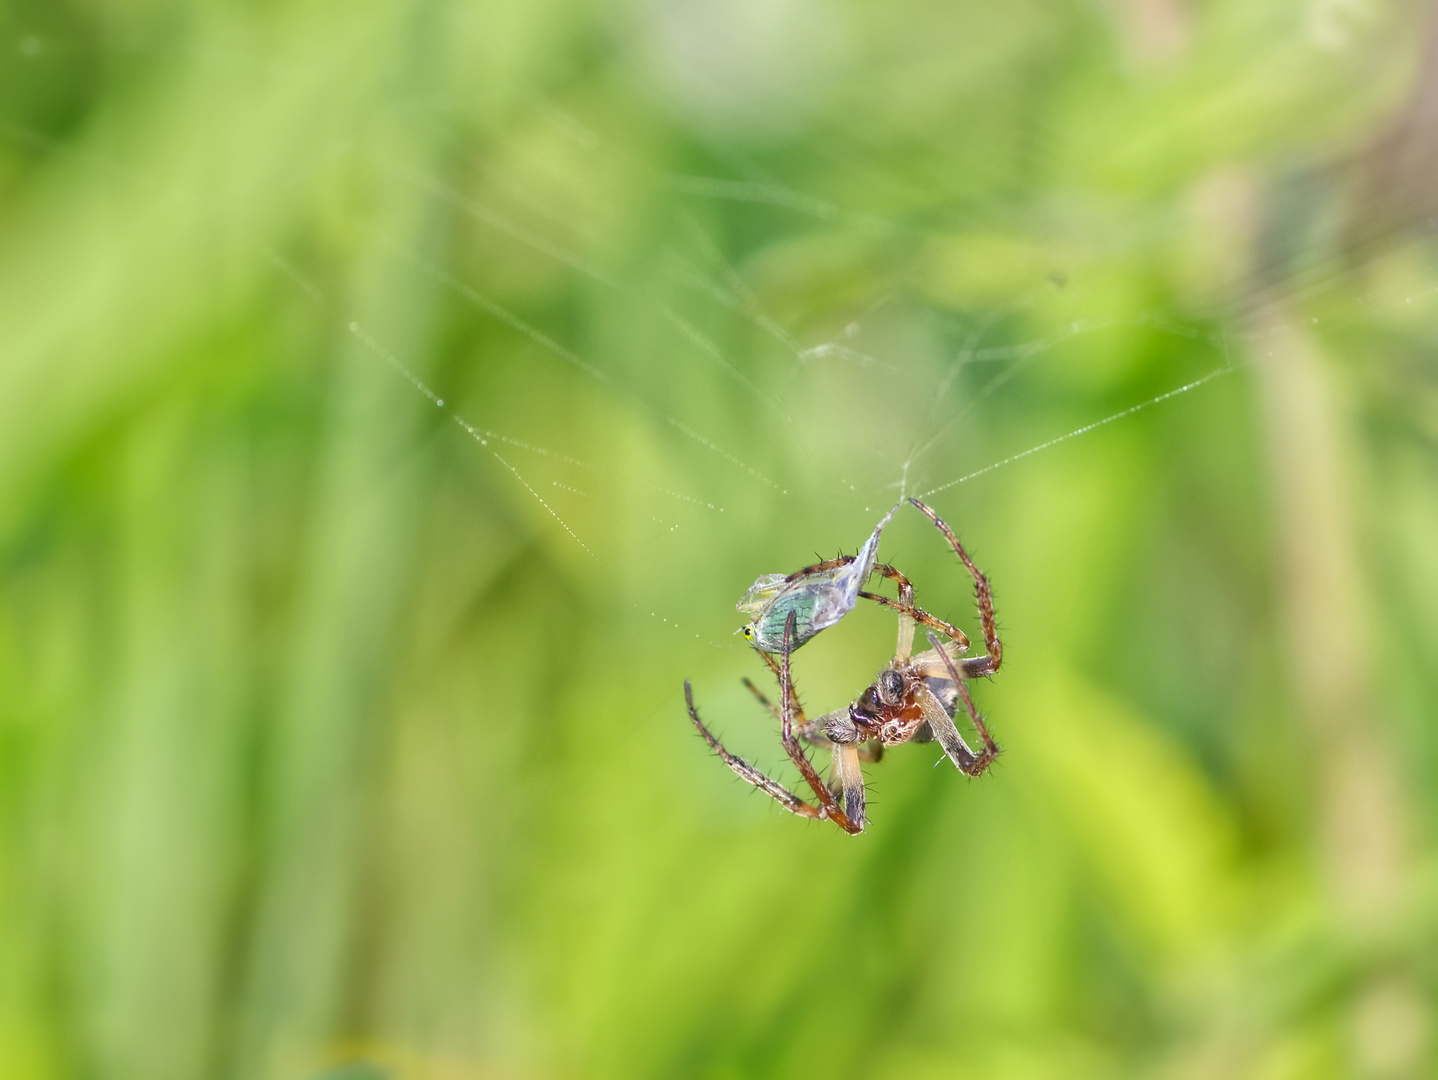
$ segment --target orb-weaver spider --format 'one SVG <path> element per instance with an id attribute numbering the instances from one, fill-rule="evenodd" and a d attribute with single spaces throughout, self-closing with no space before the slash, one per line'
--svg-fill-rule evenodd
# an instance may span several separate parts
<path id="1" fill-rule="evenodd" d="M 876 564 L 873 571 L 897 583 L 898 601 L 867 591 L 858 594 L 900 613 L 895 656 L 864 692 L 848 706 L 811 721 L 805 718 L 790 678 L 790 657 L 795 647 L 796 613 L 787 613 L 778 661 L 765 652 L 760 653 L 780 684 L 780 704 L 776 709 L 747 678 L 744 683 L 780 722 L 782 746 L 818 799 L 816 807 L 727 750 L 699 719 L 689 681 L 684 682 L 689 717 L 707 743 L 735 773 L 800 817 L 832 821 L 851 835 L 865 829 L 865 792 L 860 760 L 878 761 L 884 747 L 936 739 L 955 766 L 966 775 L 977 776 L 985 771 L 1000 752 L 970 696 L 965 680 L 993 674 L 1002 662 L 1002 646 L 997 633 L 990 586 L 948 526 L 927 505 L 912 497 L 909 501 L 935 523 L 972 576 L 986 652 L 981 656 L 962 658 L 970 643 L 964 632 L 914 606 L 912 586 L 904 575 L 887 564 Z M 826 785 L 800 745 L 799 740 L 832 749 L 831 779 Z M 961 701 L 982 743 L 977 752 L 968 746 L 952 719 Z M 931 650 L 912 656 L 915 623 L 925 625 Z M 807 571 L 822 570 L 830 564 L 821 564 Z M 942 643 L 935 630 L 949 640 Z"/>

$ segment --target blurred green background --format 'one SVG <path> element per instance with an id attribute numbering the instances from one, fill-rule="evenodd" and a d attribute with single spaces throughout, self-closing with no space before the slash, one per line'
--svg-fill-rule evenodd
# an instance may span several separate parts
<path id="1" fill-rule="evenodd" d="M 1431 6 L 1362 0 L 1108 0 L 1104 3 L 581 2 L 13 0 L 0 11 L 0 1078 L 1409 1077 L 1438 1072 L 1438 785 L 1438 185 L 1438 24 Z M 856 548 L 900 493 L 925 493 L 994 580 L 1007 662 L 976 694 L 1006 751 L 991 775 L 968 782 L 925 746 L 900 747 L 870 769 L 871 826 L 859 839 L 792 817 L 736 780 L 693 734 L 681 682 L 729 746 L 792 784 L 772 722 L 738 681 L 763 676 L 732 606 L 755 577 Z M 894 619 L 868 605 L 796 656 L 797 684 L 811 712 L 847 703 L 889 658 Z M 970 583 L 931 525 L 907 510 L 886 531 L 881 555 L 912 575 L 924 606 L 974 629 Z"/>

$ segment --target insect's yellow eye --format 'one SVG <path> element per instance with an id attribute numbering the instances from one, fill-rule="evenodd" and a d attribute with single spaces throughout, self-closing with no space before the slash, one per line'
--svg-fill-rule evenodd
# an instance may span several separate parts
<path id="1" fill-rule="evenodd" d="M 746 626 L 742 630 L 743 635 L 747 638 L 753 638 L 753 631 L 751 627 Z"/>

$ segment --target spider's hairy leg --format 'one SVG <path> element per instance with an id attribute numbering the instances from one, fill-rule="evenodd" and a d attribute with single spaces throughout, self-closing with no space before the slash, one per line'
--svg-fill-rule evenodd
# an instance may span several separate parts
<path id="1" fill-rule="evenodd" d="M 925 677 L 935 677 L 948 680 L 949 676 L 945 659 L 940 658 L 939 651 L 931 649 L 912 658 L 911 665 Z M 950 661 L 959 662 L 963 649 L 955 642 L 944 643 L 941 651 Z"/>
<path id="2" fill-rule="evenodd" d="M 860 762 L 867 735 L 854 720 L 848 708 L 829 713 L 815 724 L 823 727 L 832 750 L 830 777 L 830 789 L 841 799 L 845 815 L 861 829 L 865 826 L 866 795 Z"/>
<path id="3" fill-rule="evenodd" d="M 833 794 L 822 780 L 803 750 L 793 731 L 793 707 L 796 702 L 790 674 L 791 645 L 796 618 L 791 611 L 786 620 L 781 657 L 779 677 L 781 690 L 781 740 L 787 753 L 816 796 L 820 804 L 819 814 L 830 819 L 850 834 L 857 834 L 863 830 L 863 823 L 852 821 L 839 806 Z"/>
<path id="4" fill-rule="evenodd" d="M 840 555 L 834 559 L 824 561 L 804 567 L 790 574 L 785 578 L 785 582 L 792 582 L 819 573 L 837 569 L 850 565 L 856 561 L 856 557 Z"/>
<path id="5" fill-rule="evenodd" d="M 970 677 L 994 674 L 1002 663 L 1002 645 L 997 632 L 991 587 L 986 577 L 975 565 L 949 526 L 930 508 L 918 499 L 911 497 L 908 501 L 930 519 L 943 534 L 974 579 L 977 604 L 987 655 L 966 660 L 961 663 L 965 674 Z"/>
<path id="6" fill-rule="evenodd" d="M 969 639 L 960 629 L 919 608 L 877 594 L 861 591 L 858 595 L 900 613 L 898 643 L 895 653 L 896 658 L 902 662 L 910 659 L 915 622 L 919 623 L 950 638 L 961 652 L 969 647 Z"/>
<path id="7" fill-rule="evenodd" d="M 905 610 L 901 610 L 898 621 L 895 657 L 901 661 L 907 661 L 912 653 L 915 618 Z M 890 565 L 876 563 L 874 571 L 887 578 L 896 582 L 899 603 L 905 608 L 914 608 L 914 594 L 912 585 L 906 576 Z M 877 599 L 877 594 L 868 594 L 861 592 L 861 596 L 872 599 Z"/>
<path id="8" fill-rule="evenodd" d="M 749 690 L 762 706 L 766 708 L 776 720 L 780 719 L 780 712 L 757 687 L 749 678 L 743 677 L 740 682 Z M 767 656 L 767 654 L 760 653 L 761 656 Z"/>
<path id="9" fill-rule="evenodd" d="M 847 709 L 811 721 L 803 718 L 802 710 L 798 710 L 799 722 L 794 727 L 795 734 L 809 744 L 827 749 L 835 744 L 825 733 L 836 716 L 847 716 Z M 883 745 L 872 739 L 859 744 L 858 754 L 862 761 L 877 762 L 882 754 Z M 762 706 L 766 708 L 776 720 L 782 720 L 779 709 L 746 677 L 741 680 Z M 767 654 L 762 654 L 766 659 L 770 659 Z"/>
<path id="10" fill-rule="evenodd" d="M 806 722 L 801 704 L 791 682 L 787 694 L 792 716 L 797 718 L 797 722 L 802 725 Z M 764 662 L 770 669 L 781 688 L 785 685 L 779 661 L 769 654 L 761 651 L 759 655 Z M 782 715 L 767 699 L 767 698 L 749 683 L 752 692 L 774 715 L 776 719 L 782 720 Z M 745 679 L 746 685 L 749 680 Z"/>
<path id="11" fill-rule="evenodd" d="M 917 702 L 935 738 L 941 745 L 948 757 L 961 772 L 971 776 L 978 775 L 987 767 L 988 761 L 981 762 L 983 755 L 973 751 L 959 733 L 953 720 L 933 693 L 926 688 L 920 688 L 917 694 Z"/>
<path id="12" fill-rule="evenodd" d="M 795 730 L 799 736 L 814 745 L 832 749 L 842 746 L 852 746 L 859 761 L 875 763 L 881 760 L 884 748 L 882 741 L 872 735 L 860 731 L 852 720 L 848 706 L 806 723 L 807 730 Z M 838 773 L 831 771 L 830 784 L 832 790 L 838 791 Z"/>
<path id="13" fill-rule="evenodd" d="M 684 684 L 686 702 L 690 719 L 706 742 L 725 763 L 742 779 L 768 794 L 790 811 L 801 817 L 816 819 L 823 817 L 820 811 L 755 768 L 743 759 L 729 752 L 702 722 L 694 705 L 690 683 L 687 679 Z"/>
<path id="14" fill-rule="evenodd" d="M 832 743 L 833 751 L 831 771 L 831 781 L 835 786 L 842 801 L 845 815 L 861 829 L 865 823 L 865 790 L 860 763 L 860 751 L 857 744 Z"/>
<path id="15" fill-rule="evenodd" d="M 969 776 L 978 776 L 990 766 L 1000 751 L 972 700 L 964 676 L 934 635 L 930 634 L 928 638 L 947 669 L 949 679 L 953 681 L 958 697 L 962 702 L 983 744 L 982 749 L 976 754 L 961 737 L 952 719 L 939 701 L 926 687 L 921 690 L 919 704 L 936 738 L 959 770 Z"/>

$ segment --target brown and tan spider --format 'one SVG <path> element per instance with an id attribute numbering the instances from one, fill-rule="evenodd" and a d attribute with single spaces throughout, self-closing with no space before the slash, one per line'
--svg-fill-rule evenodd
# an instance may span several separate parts
<path id="1" fill-rule="evenodd" d="M 865 828 L 865 792 L 860 760 L 878 761 L 884 748 L 908 742 L 938 741 L 953 764 L 968 777 L 982 775 L 1000 752 L 974 705 L 965 680 L 994 674 L 1002 662 L 1002 646 L 997 633 L 990 586 L 948 526 L 926 505 L 912 497 L 909 501 L 935 523 L 972 576 L 986 652 L 981 656 L 962 658 L 971 643 L 962 631 L 915 606 L 912 586 L 904 575 L 888 564 L 875 564 L 874 572 L 897 583 L 898 600 L 863 591 L 860 596 L 899 612 L 896 654 L 865 691 L 848 706 L 811 721 L 804 716 L 789 676 L 797 616 L 788 613 L 779 658 L 759 652 L 780 683 L 780 704 L 776 709 L 747 678 L 744 683 L 780 722 L 782 746 L 818 799 L 816 807 L 727 750 L 700 720 L 687 679 L 684 691 L 690 719 L 707 743 L 735 773 L 801 817 L 832 821 L 851 835 Z M 830 781 L 826 785 L 799 742 L 832 749 Z M 975 752 L 957 731 L 953 718 L 961 701 L 982 744 Z M 916 656 L 912 653 L 915 624 L 925 625 L 931 649 Z M 845 557 L 798 572 L 803 575 L 851 562 L 853 557 Z"/>

